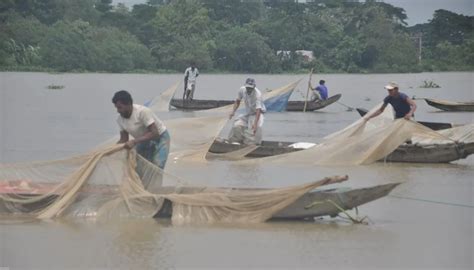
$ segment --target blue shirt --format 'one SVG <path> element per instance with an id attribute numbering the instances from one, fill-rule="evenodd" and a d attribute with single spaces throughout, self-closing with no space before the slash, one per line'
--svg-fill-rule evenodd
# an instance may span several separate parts
<path id="1" fill-rule="evenodd" d="M 319 93 L 322 99 L 322 100 L 326 100 L 328 97 L 328 90 L 326 86 L 322 84 L 320 84 L 320 85 L 316 87 L 316 89 Z"/>
<path id="2" fill-rule="evenodd" d="M 395 119 L 402 118 L 411 110 L 411 106 L 410 105 L 407 101 L 408 96 L 406 94 L 399 92 L 399 96 L 393 97 L 389 95 L 384 98 L 384 105 L 386 105 L 389 103 L 391 104 L 395 111 Z"/>

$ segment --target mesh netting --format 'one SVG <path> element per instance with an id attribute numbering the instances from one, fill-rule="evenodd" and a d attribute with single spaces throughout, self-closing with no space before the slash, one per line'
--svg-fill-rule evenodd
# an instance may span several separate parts
<path id="1" fill-rule="evenodd" d="M 0 164 L 0 213 L 11 215 L 24 215 L 39 218 L 74 217 L 112 218 L 123 217 L 152 217 L 158 213 L 167 199 L 172 203 L 172 220 L 176 223 L 199 222 L 262 222 L 292 203 L 307 192 L 319 186 L 342 181 L 348 178 L 330 178 L 306 184 L 276 189 L 259 190 L 213 189 L 199 188 L 194 192 L 183 194 L 179 186 L 186 182 L 167 173 L 169 167 L 179 169 L 180 162 L 207 163 L 205 158 L 207 151 L 227 121 L 227 115 L 217 113 L 213 116 L 175 119 L 164 121 L 172 137 L 169 159 L 165 172 L 139 156 L 135 152 L 123 149 L 123 145 L 115 145 L 108 142 L 101 147 L 86 154 L 62 160 L 11 164 Z M 254 160 L 250 162 L 282 162 L 286 163 L 342 165 L 351 164 L 369 164 L 382 158 L 409 139 L 440 141 L 465 140 L 472 141 L 472 125 L 436 132 L 415 122 L 402 119 L 394 121 L 392 112 L 388 106 L 383 115 L 373 119 L 367 123 L 361 119 L 342 130 L 325 137 L 321 143 L 306 150 L 278 156 Z M 248 149 L 220 156 L 234 160 L 244 156 Z M 151 106 L 155 112 L 166 107 L 161 101 L 152 101 Z M 165 178 L 176 185 L 170 189 L 163 189 L 161 181 Z M 168 99 L 177 87 L 173 87 L 162 96 Z M 286 91 L 295 85 L 285 87 Z"/>
<path id="2" fill-rule="evenodd" d="M 59 161 L 4 165 L 0 166 L 0 212 L 4 214 L 21 215 L 38 218 L 73 217 L 113 218 L 134 217 L 153 217 L 159 212 L 165 199 L 173 203 L 172 218 L 173 223 L 248 222 L 261 222 L 270 218 L 273 214 L 289 205 L 307 192 L 319 186 L 344 181 L 347 177 L 328 178 L 312 183 L 285 188 L 261 190 L 207 189 L 198 189 L 197 193 L 180 194 L 180 188 L 176 187 L 173 192 L 160 192 L 161 180 L 165 173 L 157 167 L 140 157 L 136 156 L 135 151 L 126 151 L 121 144 L 103 149 L 87 155 Z"/>

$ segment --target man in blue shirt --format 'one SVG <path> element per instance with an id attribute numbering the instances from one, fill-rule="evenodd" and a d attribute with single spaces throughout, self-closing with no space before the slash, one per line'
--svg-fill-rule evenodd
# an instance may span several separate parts
<path id="1" fill-rule="evenodd" d="M 319 84 L 316 88 L 312 89 L 313 90 L 313 94 L 311 100 L 314 101 L 318 99 L 325 100 L 328 98 L 328 90 L 326 86 L 325 85 L 325 81 L 320 79 Z"/>
<path id="2" fill-rule="evenodd" d="M 384 97 L 383 105 L 376 111 L 370 115 L 363 118 L 367 121 L 381 114 L 389 103 L 391 104 L 394 109 L 395 113 L 395 119 L 404 118 L 408 120 L 412 117 L 417 107 L 415 102 L 406 95 L 406 94 L 399 92 L 398 84 L 394 82 L 390 82 L 385 88 L 388 92 L 388 96 Z"/>

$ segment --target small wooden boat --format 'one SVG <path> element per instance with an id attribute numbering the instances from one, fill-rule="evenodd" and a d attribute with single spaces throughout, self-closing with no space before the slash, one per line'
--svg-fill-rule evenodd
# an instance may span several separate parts
<path id="1" fill-rule="evenodd" d="M 393 162 L 429 163 L 446 163 L 465 158 L 474 153 L 474 143 L 450 143 L 446 144 L 432 144 L 428 145 L 410 144 L 405 144 L 401 145 L 395 150 L 380 161 Z M 304 150 L 304 148 L 293 147 L 294 142 L 264 141 L 254 150 L 245 156 L 247 157 L 254 158 L 270 156 Z M 247 147 L 244 145 L 230 143 L 224 140 L 215 140 L 208 152 L 220 154 L 235 151 Z"/>
<path id="2" fill-rule="evenodd" d="M 183 110 L 203 110 L 226 106 L 235 102 L 232 100 L 199 100 L 195 99 L 191 100 L 174 99 L 173 98 L 169 104 L 178 109 Z M 330 105 L 336 102 L 341 98 L 341 94 L 337 94 L 330 97 L 326 100 L 322 100 L 310 101 L 307 102 L 306 111 L 313 111 L 321 109 Z M 289 101 L 287 107 L 286 111 L 303 111 L 304 107 L 305 101 Z"/>
<path id="3" fill-rule="evenodd" d="M 307 101 L 306 111 L 313 111 L 321 109 L 330 105 L 336 102 L 340 99 L 342 95 L 341 94 L 337 94 L 332 96 L 325 100 Z M 289 101 L 287 107 L 286 111 L 304 111 L 305 101 Z"/>
<path id="4" fill-rule="evenodd" d="M 285 208 L 273 215 L 272 219 L 306 219 L 324 216 L 329 216 L 334 217 L 343 210 L 349 210 L 364 204 L 386 196 L 400 183 L 391 183 L 389 184 L 379 185 L 370 187 L 353 189 L 348 188 L 316 189 L 307 193 Z M 179 194 L 193 194 L 201 192 L 209 192 L 213 190 L 230 192 L 235 191 L 242 191 L 263 190 L 255 188 L 224 188 L 192 187 L 178 187 Z M 13 194 L 32 197 L 41 195 L 41 191 L 50 190 L 51 186 L 46 185 L 42 188 L 37 185 L 30 191 L 23 190 L 18 192 L 13 191 L 11 188 L 2 188 L 0 184 L 0 195 L 4 194 Z M 155 215 L 156 218 L 170 218 L 172 214 L 172 202 L 166 199 L 163 206 Z M 30 211 L 55 199 L 55 195 L 51 195 L 38 202 L 21 206 L 26 211 Z M 7 216 L 14 209 L 19 206 L 12 207 L 14 203 L 3 201 L 0 196 L 0 215 Z M 168 194 L 177 192 L 176 187 L 170 186 L 165 187 L 160 187 L 149 191 L 159 194 Z M 103 196 L 107 196 L 107 191 L 100 187 L 97 192 Z M 85 192 L 96 192 L 93 188 Z"/>
<path id="5" fill-rule="evenodd" d="M 456 102 L 444 100 L 431 99 L 425 98 L 426 103 L 431 106 L 445 111 L 470 111 L 470 112 L 474 111 L 474 102 Z"/>
<path id="6" fill-rule="evenodd" d="M 417 122 L 431 129 L 435 130 L 439 130 L 451 128 L 454 126 L 450 123 L 434 122 L 418 121 Z M 357 112 L 362 116 L 366 115 L 368 112 L 369 111 L 363 108 L 356 108 Z"/>
<path id="7" fill-rule="evenodd" d="M 349 210 L 364 204 L 386 196 L 401 183 L 392 183 L 390 184 L 379 185 L 371 187 L 354 189 L 346 188 L 340 188 L 319 190 L 317 189 L 305 194 L 293 203 L 272 216 L 272 219 L 308 219 L 317 217 L 328 216 L 334 217 L 342 211 L 336 205 L 345 210 Z M 172 203 L 166 199 L 164 205 L 155 217 L 167 218 L 171 217 L 172 211 Z M 209 188 L 185 187 L 180 191 L 181 194 L 202 192 L 205 188 L 208 193 Z M 219 188 L 226 190 L 237 190 L 240 188 Z M 169 192 L 174 192 L 174 187 L 168 187 Z M 165 186 L 162 191 L 167 189 Z"/>

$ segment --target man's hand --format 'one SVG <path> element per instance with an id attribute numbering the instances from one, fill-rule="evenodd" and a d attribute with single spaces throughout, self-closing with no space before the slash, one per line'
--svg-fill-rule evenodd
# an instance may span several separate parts
<path id="1" fill-rule="evenodd" d="M 404 117 L 406 120 L 411 120 L 409 119 L 413 116 L 412 115 L 411 113 L 407 113 Z"/>
<path id="2" fill-rule="evenodd" d="M 257 125 L 255 122 L 252 126 L 253 134 L 254 136 L 256 133 L 257 129 Z"/>
<path id="3" fill-rule="evenodd" d="M 131 141 L 127 141 L 124 145 L 125 148 L 128 149 L 132 149 L 136 144 L 135 140 L 129 140 Z"/>

